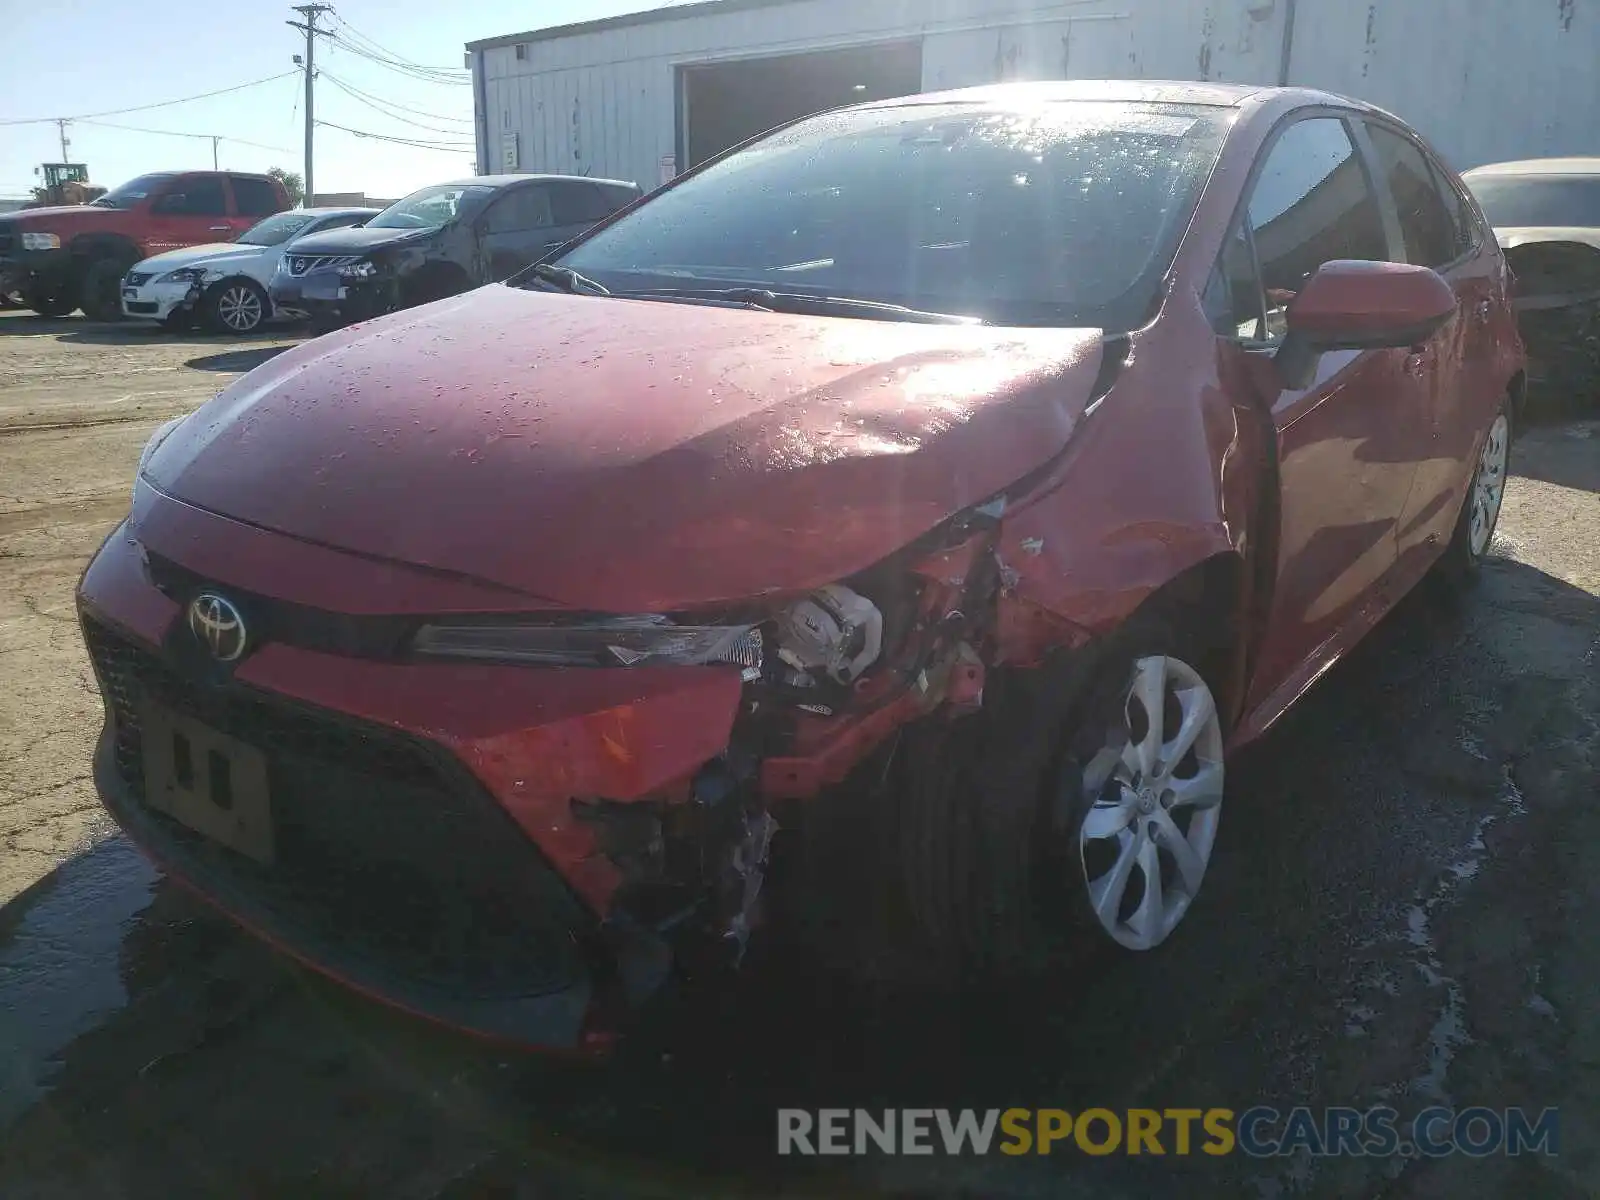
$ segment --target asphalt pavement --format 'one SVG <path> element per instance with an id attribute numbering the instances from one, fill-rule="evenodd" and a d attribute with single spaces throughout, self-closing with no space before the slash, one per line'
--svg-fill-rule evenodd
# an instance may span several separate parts
<path id="1" fill-rule="evenodd" d="M 1238 1196 L 1577 1197 L 1600 1192 L 1600 937 L 1600 529 L 1600 421 L 1532 428 L 1518 442 L 1497 551 L 1469 596 L 1413 595 L 1273 731 L 1234 763 L 1221 835 L 1201 900 L 1178 937 L 1154 955 L 1089 961 L 1026 992 L 964 1002 L 855 996 L 801 961 L 760 964 L 735 986 L 667 1009 L 605 1065 L 558 1063 L 467 1041 L 388 1012 L 285 964 L 161 878 L 95 814 L 80 760 L 97 716 L 70 630 L 71 581 L 113 516 L 141 436 L 163 416 L 274 349 L 191 344 L 119 330 L 83 345 L 81 322 L 31 322 L 0 343 L 0 466 L 32 473 L 0 495 L 0 689 L 28 700 L 1 710 L 0 891 L 0 1197 L 375 1196 L 420 1198 L 849 1195 L 1052 1197 Z M 777 1107 L 1130 1108 L 1379 1105 L 1410 1112 L 1431 1105 L 1560 1108 L 1560 1154 L 1511 1158 L 1091 1157 L 1064 1146 L 1048 1157 L 792 1159 L 774 1154 Z M 114 407 L 150 409 L 120 425 Z"/>

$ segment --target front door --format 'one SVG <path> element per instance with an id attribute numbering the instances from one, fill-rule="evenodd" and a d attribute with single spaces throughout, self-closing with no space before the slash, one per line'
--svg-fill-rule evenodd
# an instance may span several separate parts
<path id="1" fill-rule="evenodd" d="M 540 257 L 553 236 L 554 224 L 550 194 L 546 185 L 541 183 L 519 186 L 496 198 L 481 218 L 482 235 L 479 259 L 482 273 L 478 282 L 493 282 L 503 280 L 530 265 Z"/>
<path id="2" fill-rule="evenodd" d="M 1461 508 L 1477 447 L 1475 437 L 1497 402 L 1490 323 L 1501 295 L 1494 255 L 1480 253 L 1470 232 L 1453 212 L 1448 200 L 1459 203 L 1421 145 L 1385 123 L 1369 122 L 1367 127 L 1382 180 L 1395 205 L 1405 261 L 1437 270 L 1451 285 L 1457 297 L 1457 315 L 1418 351 L 1424 376 L 1427 407 L 1417 453 L 1418 469 L 1398 534 L 1398 548 L 1409 575 L 1419 576 L 1449 541 Z"/>
<path id="3" fill-rule="evenodd" d="M 1269 407 L 1277 436 L 1280 484 L 1278 554 L 1272 607 L 1256 656 L 1251 706 L 1295 675 L 1310 669 L 1343 630 L 1385 604 L 1381 584 L 1397 561 L 1396 532 L 1416 471 L 1411 449 L 1421 405 L 1412 354 L 1402 349 L 1324 353 L 1313 384 L 1304 390 L 1263 389 L 1260 401 Z M 1277 349 L 1286 334 L 1286 308 L 1305 280 L 1324 263 L 1336 259 L 1388 260 L 1390 256 L 1390 227 L 1345 119 L 1329 114 L 1302 119 L 1282 129 L 1269 146 L 1219 273 L 1230 297 L 1218 326 L 1228 343 L 1223 355 L 1264 357 Z M 1271 370 L 1247 370 L 1236 361 L 1235 378 L 1275 379 Z"/>
<path id="4" fill-rule="evenodd" d="M 168 181 L 161 194 L 151 199 L 147 253 L 153 255 L 164 251 L 208 243 L 232 241 L 238 231 L 231 219 L 228 198 L 221 177 L 216 175 L 177 176 Z"/>

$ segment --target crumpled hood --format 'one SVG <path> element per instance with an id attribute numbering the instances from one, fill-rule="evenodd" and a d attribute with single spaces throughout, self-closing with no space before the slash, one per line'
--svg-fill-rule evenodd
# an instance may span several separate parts
<path id="1" fill-rule="evenodd" d="M 1510 249 L 1536 243 L 1557 242 L 1573 242 L 1590 245 L 1600 249 L 1600 227 L 1495 227 L 1494 232 L 1502 249 Z"/>
<path id="2" fill-rule="evenodd" d="M 371 228 L 364 227 L 346 227 L 306 236 L 295 241 L 289 250 L 289 254 L 330 254 L 339 255 L 356 254 L 432 236 L 440 231 L 435 228 L 423 229 Z"/>
<path id="3" fill-rule="evenodd" d="M 271 252 L 276 248 L 254 245 L 241 245 L 233 243 L 211 243 L 166 251 L 143 260 L 132 269 L 139 271 L 168 271 L 187 266 L 198 266 L 218 262 L 251 259 Z"/>
<path id="4" fill-rule="evenodd" d="M 1100 332 L 903 324 L 517 290 L 496 285 L 302 344 L 241 378 L 179 426 L 150 458 L 145 477 L 165 493 L 216 513 L 334 547 L 476 577 L 567 607 L 599 611 L 659 611 L 820 586 L 870 565 L 950 516 L 1011 484 L 1063 448 L 1093 391 L 1101 356 Z"/>

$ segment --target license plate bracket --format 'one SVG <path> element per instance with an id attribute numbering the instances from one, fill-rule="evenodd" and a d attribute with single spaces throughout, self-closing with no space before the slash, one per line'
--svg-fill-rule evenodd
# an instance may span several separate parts
<path id="1" fill-rule="evenodd" d="M 263 751 L 193 719 L 146 700 L 140 711 L 146 806 L 166 814 L 213 841 L 263 863 L 272 863 L 276 853 L 271 809 L 267 760 Z"/>

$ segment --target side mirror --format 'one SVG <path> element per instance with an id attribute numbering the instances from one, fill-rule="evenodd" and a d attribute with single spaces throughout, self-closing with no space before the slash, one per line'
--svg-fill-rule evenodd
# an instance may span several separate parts
<path id="1" fill-rule="evenodd" d="M 1288 306 L 1285 316 L 1289 333 L 1273 360 L 1286 387 L 1303 390 L 1313 383 L 1320 354 L 1334 350 L 1389 348 L 1415 345 L 1427 340 L 1455 314 L 1457 306 L 1453 289 L 1434 271 L 1425 267 L 1388 262 L 1335 260 L 1316 270 Z"/>

